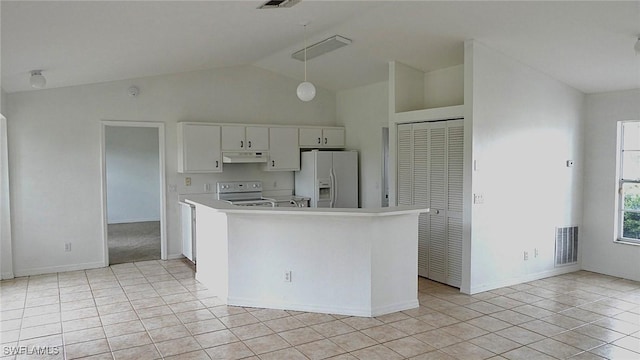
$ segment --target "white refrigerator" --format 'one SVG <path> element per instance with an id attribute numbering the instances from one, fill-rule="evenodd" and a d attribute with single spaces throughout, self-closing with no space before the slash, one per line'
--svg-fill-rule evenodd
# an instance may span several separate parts
<path id="1" fill-rule="evenodd" d="M 354 151 L 322 151 L 315 150 L 301 153 L 301 170 L 295 173 L 295 196 L 302 196 L 310 198 L 310 207 L 329 208 L 358 208 L 358 153 Z"/>

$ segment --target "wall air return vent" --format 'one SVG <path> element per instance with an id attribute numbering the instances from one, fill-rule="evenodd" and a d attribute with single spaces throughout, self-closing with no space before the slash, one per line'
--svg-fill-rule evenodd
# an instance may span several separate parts
<path id="1" fill-rule="evenodd" d="M 578 226 L 573 226 L 571 227 L 560 227 L 556 228 L 555 247 L 555 267 L 560 266 L 576 264 L 578 261 Z"/>
<path id="2" fill-rule="evenodd" d="M 302 0 L 272 0 L 266 2 L 258 7 L 258 9 L 265 9 L 284 8 L 288 8 L 293 6 L 300 2 Z"/>

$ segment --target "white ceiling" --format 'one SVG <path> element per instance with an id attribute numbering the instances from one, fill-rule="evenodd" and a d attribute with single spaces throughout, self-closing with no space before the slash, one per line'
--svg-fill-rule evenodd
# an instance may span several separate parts
<path id="1" fill-rule="evenodd" d="M 353 44 L 308 61 L 308 79 L 324 89 L 340 90 L 387 79 L 387 61 L 396 60 L 425 71 L 463 64 L 463 40 L 475 39 L 552 76 L 586 93 L 640 88 L 640 55 L 635 54 L 633 46 L 640 32 L 640 1 L 497 1 L 339 1 L 305 0 L 289 9 L 256 10 L 262 1 L 11 1 L 2 0 L 0 4 L 1 18 L 1 86 L 7 92 L 30 90 L 28 80 L 30 70 L 43 69 L 50 88 L 239 65 L 253 65 L 296 79 L 303 79 L 303 64 L 290 56 L 303 47 L 303 29 L 300 22 L 310 21 L 307 30 L 309 44 L 337 34 L 353 39 Z"/>

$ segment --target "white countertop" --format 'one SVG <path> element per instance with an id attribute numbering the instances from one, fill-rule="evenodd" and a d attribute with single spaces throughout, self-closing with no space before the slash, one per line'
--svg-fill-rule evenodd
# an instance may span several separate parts
<path id="1" fill-rule="evenodd" d="M 375 208 L 309 208 L 287 207 L 245 207 L 232 205 L 225 201 L 216 200 L 213 195 L 190 195 L 185 198 L 185 202 L 196 205 L 203 205 L 221 212 L 243 214 L 280 215 L 301 215 L 316 216 L 320 215 L 341 216 L 392 216 L 416 213 L 424 213 L 429 212 L 428 208 L 417 206 L 406 206 Z"/>

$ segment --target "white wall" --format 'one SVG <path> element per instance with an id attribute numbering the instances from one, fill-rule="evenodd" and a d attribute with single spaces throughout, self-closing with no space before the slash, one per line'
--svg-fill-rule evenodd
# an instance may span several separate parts
<path id="1" fill-rule="evenodd" d="M 615 213 L 616 213 L 615 199 L 617 195 L 616 172 L 616 129 L 618 120 L 640 120 L 640 89 L 626 91 L 587 95 L 586 100 L 585 149 L 584 216 L 584 225 L 581 233 L 583 242 L 582 269 L 640 281 L 640 246 L 628 245 L 613 242 L 616 235 Z"/>
<path id="2" fill-rule="evenodd" d="M 168 256 L 179 256 L 181 249 L 178 199 L 181 192 L 203 192 L 202 184 L 220 179 L 231 180 L 235 176 L 264 175 L 269 189 L 287 182 L 293 184 L 293 173 L 267 174 L 252 166 L 241 168 L 226 165 L 221 176 L 205 175 L 193 176 L 193 186 L 183 187 L 185 175 L 177 174 L 176 121 L 191 121 L 280 124 L 335 125 L 335 94 L 320 88 L 313 102 L 303 103 L 296 98 L 295 91 L 298 82 L 255 67 L 235 67 L 81 86 L 8 94 L 8 119 L 14 262 L 16 275 L 22 275 L 103 266 L 103 246 L 100 159 L 100 120 L 154 121 L 166 123 L 166 182 L 170 190 L 167 194 L 167 212 Z M 141 89 L 140 95 L 135 98 L 127 96 L 127 88 L 134 84 Z M 72 252 L 64 252 L 64 242 L 73 242 Z"/>
<path id="3" fill-rule="evenodd" d="M 382 129 L 389 126 L 388 119 L 388 82 L 382 82 L 347 90 L 339 91 L 336 96 L 337 120 L 338 124 L 345 127 L 346 137 L 346 149 L 359 150 L 359 198 L 360 206 L 366 208 L 381 206 L 382 192 L 382 176 L 383 156 Z"/>
<path id="4" fill-rule="evenodd" d="M 5 109 L 4 109 L 6 102 L 6 95 L 5 91 L 1 88 L 0 89 L 0 114 L 2 114 L 6 113 Z"/>
<path id="5" fill-rule="evenodd" d="M 7 125 L 5 117 L 0 114 L 0 279 L 13 278 L 13 261 L 12 256 L 10 203 L 9 184 L 7 142 Z"/>
<path id="6" fill-rule="evenodd" d="M 472 173 L 472 193 L 483 195 L 484 203 L 472 205 L 470 288 L 471 293 L 539 278 L 579 267 L 554 268 L 555 226 L 582 225 L 583 127 L 584 94 L 530 67 L 474 41 L 465 48 L 467 61 L 473 61 L 464 68 L 469 74 L 465 103 L 472 127 L 472 155 L 477 164 L 477 171 Z M 567 168 L 564 163 L 570 159 L 575 161 L 575 167 Z M 524 250 L 529 252 L 529 261 L 523 261 Z M 539 257 L 534 257 L 534 249 L 538 249 Z"/>
<path id="7" fill-rule="evenodd" d="M 426 109 L 459 105 L 464 105 L 464 64 L 424 73 L 424 108 Z"/>
<path id="8" fill-rule="evenodd" d="M 107 222 L 110 224 L 149 221 L 160 221 L 160 186 L 158 129 L 143 127 L 127 127 L 107 126 L 105 132 L 106 177 L 107 181 Z"/>

